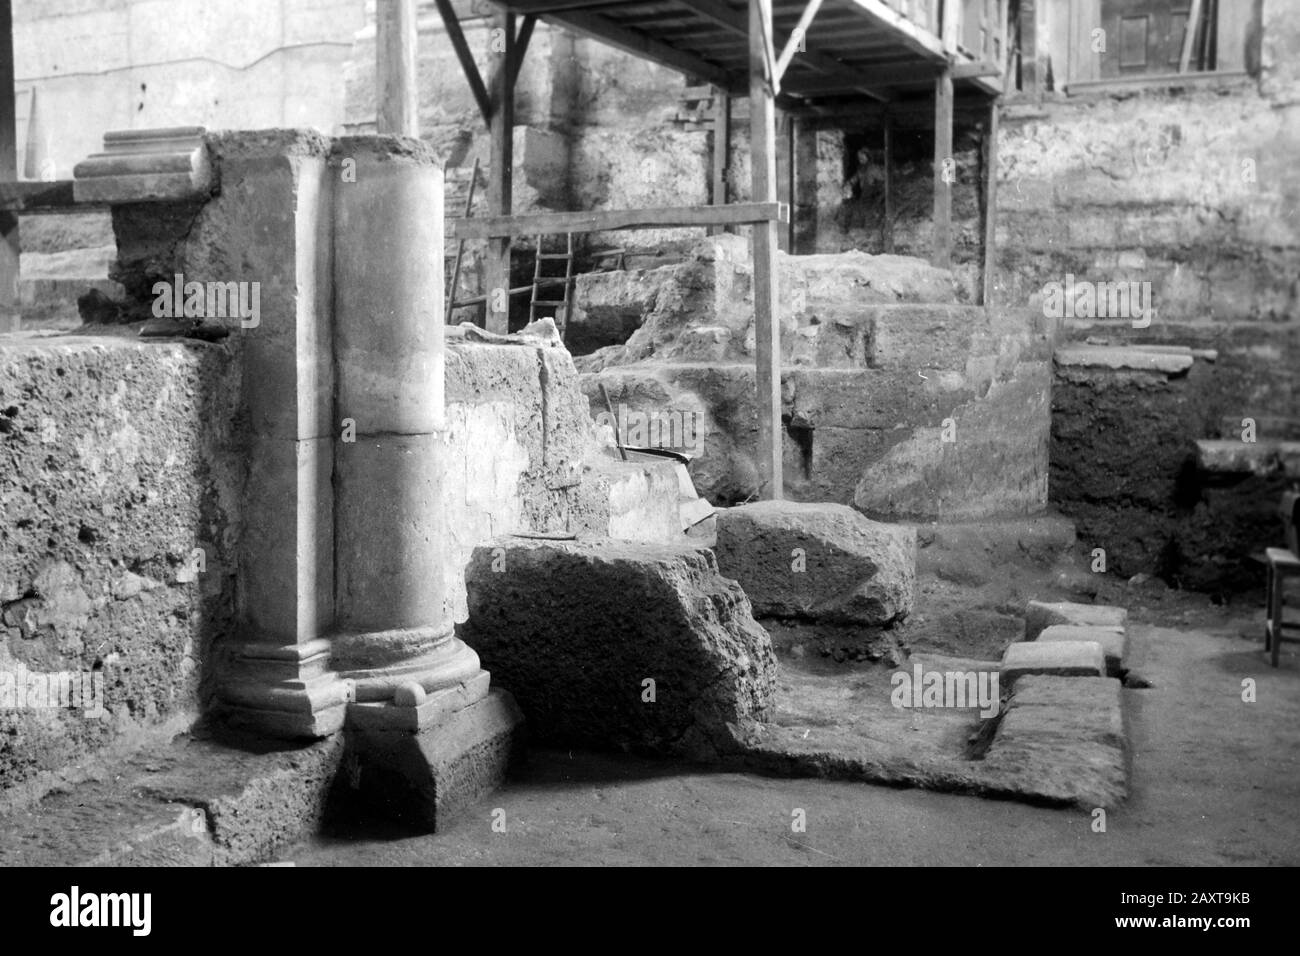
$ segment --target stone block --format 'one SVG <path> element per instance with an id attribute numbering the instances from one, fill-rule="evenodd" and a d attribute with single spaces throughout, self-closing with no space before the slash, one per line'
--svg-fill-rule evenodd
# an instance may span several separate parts
<path id="1" fill-rule="evenodd" d="M 1002 679 L 1004 687 L 1010 687 L 1018 678 L 1029 675 L 1105 677 L 1106 667 L 1101 645 L 1094 641 L 1077 642 L 1073 641 L 1059 642 L 1035 641 L 1013 643 L 1007 649 L 1002 660 Z"/>
<path id="2" fill-rule="evenodd" d="M 758 613 L 839 623 L 880 625 L 905 618 L 912 609 L 915 593 L 916 533 L 914 527 L 879 524 L 846 505 L 768 501 L 718 511 L 716 554 L 721 572 L 739 581 Z"/>
<path id="3" fill-rule="evenodd" d="M 1025 611 L 1026 631 L 1025 640 L 1033 641 L 1045 628 L 1055 625 L 1087 626 L 1123 629 L 1127 619 L 1127 610 L 1119 607 L 1068 602 L 1050 602 L 1030 601 Z"/>
<path id="4" fill-rule="evenodd" d="M 1035 639 L 1044 642 L 1095 642 L 1101 646 L 1106 666 L 1107 675 L 1113 677 L 1120 676 L 1124 669 L 1123 662 L 1126 654 L 1127 642 L 1125 629 L 1121 627 L 1066 625 L 1058 624 L 1047 627 Z"/>
<path id="5" fill-rule="evenodd" d="M 167 201 L 189 201 L 205 198 L 213 191 L 217 179 L 205 144 L 205 130 L 201 127 L 176 127 L 159 129 L 108 131 L 104 136 L 104 151 L 88 158 L 74 167 L 74 197 L 77 202 L 114 204 Z"/>
<path id="6" fill-rule="evenodd" d="M 713 554 L 684 545 L 627 544 L 613 541 L 565 542 L 505 538 L 476 549 L 466 575 L 469 615 L 460 633 L 493 675 L 494 684 L 515 693 L 534 738 L 552 744 L 640 750 L 708 759 L 731 748 L 732 728 L 766 718 L 775 689 L 776 663 L 769 636 L 753 619 L 748 598 L 736 583 L 720 575 Z"/>
<path id="7" fill-rule="evenodd" d="M 432 831 L 444 828 L 449 820 L 466 811 L 503 783 L 511 766 L 523 756 L 523 716 L 511 694 L 495 688 L 488 695 L 452 713 L 446 720 L 416 732 L 404 730 L 357 729 L 349 731 L 345 767 L 357 796 L 363 803 L 405 824 Z"/>

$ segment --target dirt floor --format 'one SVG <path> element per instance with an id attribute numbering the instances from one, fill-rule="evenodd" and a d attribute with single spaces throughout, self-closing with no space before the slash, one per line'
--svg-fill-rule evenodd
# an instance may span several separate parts
<path id="1" fill-rule="evenodd" d="M 412 836 L 379 823 L 339 830 L 288 849 L 279 859 L 299 865 L 831 865 L 1187 865 L 1300 864 L 1300 826 L 1293 811 L 1300 802 L 1300 654 L 1289 644 L 1276 671 L 1262 653 L 1260 603 L 1218 607 L 1200 595 L 1121 583 L 1105 586 L 1096 601 L 1128 606 L 1134 669 L 1154 686 L 1123 691 L 1133 760 L 1131 797 L 1107 816 L 1105 833 L 1094 832 L 1092 814 L 975 797 L 847 783 L 712 772 L 626 756 L 536 751 L 518 778 L 460 821 L 436 836 Z M 1254 680 L 1255 702 L 1243 702 L 1243 679 Z M 793 829 L 800 809 L 807 823 L 803 831 Z"/>

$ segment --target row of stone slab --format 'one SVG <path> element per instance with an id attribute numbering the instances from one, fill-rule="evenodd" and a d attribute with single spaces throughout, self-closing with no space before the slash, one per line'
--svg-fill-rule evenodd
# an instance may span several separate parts
<path id="1" fill-rule="evenodd" d="M 1027 607 L 1025 641 L 1010 644 L 1004 655 L 1001 668 L 1003 686 L 1010 688 L 1017 678 L 1028 675 L 1122 677 L 1125 671 L 1127 611 L 1123 608 L 1065 602 L 1051 603 L 1032 601 Z"/>

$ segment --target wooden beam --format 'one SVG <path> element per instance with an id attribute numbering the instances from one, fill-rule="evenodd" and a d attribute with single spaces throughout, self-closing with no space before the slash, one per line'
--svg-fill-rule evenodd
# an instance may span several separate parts
<path id="1" fill-rule="evenodd" d="M 377 132 L 382 134 L 418 137 L 418 89 L 416 73 L 417 54 L 416 0 L 378 0 L 376 50 L 378 103 Z"/>
<path id="2" fill-rule="evenodd" d="M 780 327 L 778 317 L 777 222 L 769 221 L 754 225 L 752 232 L 756 364 L 757 466 L 760 498 L 775 500 L 783 499 L 783 478 Z M 772 35 L 772 0 L 749 0 L 750 131 L 752 172 L 752 199 L 757 202 L 774 202 L 777 197 L 775 158 L 775 114 L 774 91 L 767 81 L 767 51 L 764 37 Z"/>
<path id="3" fill-rule="evenodd" d="M 719 0 L 677 0 L 678 4 L 721 27 L 736 36 L 748 37 L 748 21 L 745 14 L 735 10 Z M 802 56 L 800 62 L 816 72 L 844 78 L 854 84 L 853 89 L 875 99 L 883 101 L 887 98 L 860 80 L 854 80 L 857 71 L 832 57 L 813 51 L 807 51 Z"/>
<path id="4" fill-rule="evenodd" d="M 807 30 L 822 5 L 823 0 L 810 0 L 805 7 L 782 52 L 777 62 L 776 75 L 778 82 L 782 78 L 791 61 L 801 45 L 804 47 L 803 52 L 807 52 L 806 47 L 806 40 Z"/>
<path id="5" fill-rule="evenodd" d="M 0 0 L 0 180 L 12 181 L 17 179 L 14 73 L 14 57 L 11 0 Z M 19 224 L 17 216 L 12 210 L 0 209 L 0 332 L 17 330 L 20 323 L 18 296 L 18 284 L 20 257 Z"/>
<path id="6" fill-rule="evenodd" d="M 879 25 L 888 29 L 907 47 L 931 60 L 942 61 L 946 58 L 943 42 L 933 33 L 916 25 L 888 6 L 881 0 L 846 0 L 847 5 L 855 8 Z"/>
<path id="7" fill-rule="evenodd" d="M 499 30 L 504 49 L 498 53 L 491 77 L 490 163 L 486 211 L 493 217 L 509 217 L 513 207 L 513 157 L 514 89 L 511 81 L 514 71 L 515 14 L 499 11 L 492 20 L 492 30 Z M 485 326 L 488 331 L 503 334 L 508 333 L 512 245 L 509 235 L 490 238 L 484 264 L 484 286 L 486 297 Z"/>
<path id="8" fill-rule="evenodd" d="M 515 40 L 515 46 L 510 83 L 512 89 L 515 87 L 520 69 L 525 58 L 528 46 L 536 24 L 536 16 L 526 15 L 521 24 Z"/>
<path id="9" fill-rule="evenodd" d="M 726 205 L 728 201 L 727 176 L 730 154 L 731 114 L 731 96 L 723 90 L 717 90 L 714 95 L 712 157 L 712 204 L 716 206 Z M 709 235 L 727 231 L 728 227 L 724 225 L 714 225 L 709 227 Z"/>
<path id="10" fill-rule="evenodd" d="M 893 200 L 893 149 L 894 131 L 892 118 L 886 115 L 883 121 L 884 147 L 884 210 L 882 226 L 882 249 L 887 254 L 892 254 L 894 250 L 893 223 L 894 219 Z"/>
<path id="11" fill-rule="evenodd" d="M 602 211 L 541 213 L 525 215 L 454 219 L 448 220 L 448 236 L 454 239 L 487 239 L 511 236 L 599 232 L 656 228 L 677 228 L 728 225 L 774 224 L 789 222 L 789 206 L 774 200 L 769 202 L 720 205 L 649 208 Z"/>
<path id="12" fill-rule="evenodd" d="M 84 212 L 102 207 L 95 204 L 86 203 L 78 204 L 74 199 L 73 180 L 56 180 L 52 181 L 0 181 L 0 210 L 26 214 Z"/>
<path id="13" fill-rule="evenodd" d="M 437 7 L 452 45 L 485 123 L 490 125 L 492 108 L 487 90 L 450 0 L 436 0 Z"/>
<path id="14" fill-rule="evenodd" d="M 983 263 L 982 304 L 986 307 L 992 306 L 996 268 L 997 177 L 998 165 L 999 100 L 993 98 L 990 102 L 982 154 L 984 178 L 983 187 L 984 226 L 983 235 Z"/>
<path id="15" fill-rule="evenodd" d="M 1200 22 L 1202 10 L 1202 0 L 1191 0 L 1191 6 L 1187 21 L 1179 63 L 1179 72 L 1184 73 L 1188 72 L 1191 56 Z"/>
<path id="16" fill-rule="evenodd" d="M 951 213 L 952 199 L 951 180 L 955 179 L 955 161 L 952 155 L 953 103 L 953 87 L 951 71 L 946 69 L 935 82 L 935 124 L 933 177 L 934 195 L 932 264 L 941 268 L 949 268 L 951 264 Z"/>
<path id="17" fill-rule="evenodd" d="M 654 61 L 688 75 L 692 75 L 713 84 L 731 90 L 737 88 L 735 78 L 725 69 L 696 55 L 676 48 L 655 39 L 640 31 L 621 26 L 597 13 L 577 10 L 569 12 L 547 14 L 545 18 L 556 24 L 595 38 L 624 51 Z"/>

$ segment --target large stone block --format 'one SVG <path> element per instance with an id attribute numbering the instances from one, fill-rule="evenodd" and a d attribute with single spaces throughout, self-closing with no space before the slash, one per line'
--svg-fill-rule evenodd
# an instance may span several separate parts
<path id="1" fill-rule="evenodd" d="M 1026 640 L 1035 640 L 1043 630 L 1054 625 L 1085 626 L 1122 629 L 1127 621 L 1127 610 L 1119 607 L 1068 602 L 1050 602 L 1030 601 L 1026 609 Z"/>
<path id="2" fill-rule="evenodd" d="M 712 554 L 684 546 L 502 539 L 477 549 L 466 573 L 469 616 L 460 633 L 492 674 L 494 684 L 513 692 L 528 720 L 532 738 L 555 744 L 636 749 L 706 759 L 729 749 L 736 731 L 767 716 L 775 689 L 776 662 L 768 634 L 753 619 L 749 601 L 736 583 L 721 576 Z"/>
<path id="3" fill-rule="evenodd" d="M 1076 642 L 1035 641 L 1014 643 L 1008 646 L 1002 661 L 1002 676 L 1004 686 L 1009 687 L 1020 677 L 1031 675 L 1101 677 L 1107 673 L 1101 645 L 1094 641 Z"/>
<path id="4" fill-rule="evenodd" d="M 1127 647 L 1126 631 L 1121 627 L 1109 627 L 1062 625 L 1047 626 L 1039 635 L 1037 639 L 1044 642 L 1094 642 L 1100 646 L 1102 650 L 1108 676 L 1119 676 L 1124 670 L 1123 663 Z"/>
<path id="5" fill-rule="evenodd" d="M 719 511 L 716 552 L 720 569 L 740 582 L 758 613 L 844 623 L 881 625 L 904 618 L 912 609 L 915 591 L 916 533 L 914 527 L 878 524 L 845 505 L 771 501 L 740 506 Z"/>

